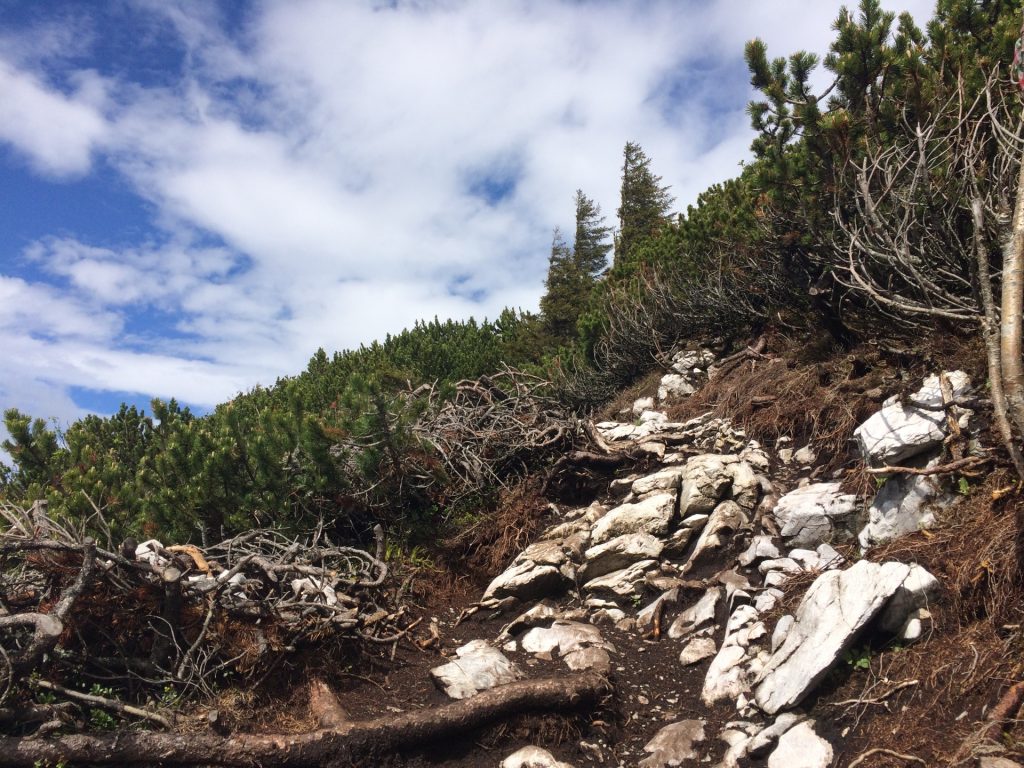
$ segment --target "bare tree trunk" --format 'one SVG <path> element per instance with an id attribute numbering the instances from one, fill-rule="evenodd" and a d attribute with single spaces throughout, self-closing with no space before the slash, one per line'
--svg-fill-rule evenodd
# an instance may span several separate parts
<path id="1" fill-rule="evenodd" d="M 71 735 L 54 738 L 0 738 L 0 766 L 26 766 L 65 763 L 99 765 L 165 765 L 274 766 L 371 765 L 373 755 L 382 755 L 451 737 L 505 717 L 538 710 L 564 711 L 592 705 L 611 688 L 605 677 L 591 671 L 565 677 L 541 679 L 508 684 L 444 706 L 364 721 L 340 722 L 337 713 L 325 719 L 335 724 L 307 734 L 254 735 L 244 734 L 222 737 L 209 734 L 171 734 L 128 731 L 109 735 Z"/>
<path id="2" fill-rule="evenodd" d="M 1011 236 L 1005 250 L 1002 275 L 1002 311 L 1000 335 L 1002 376 L 1009 413 L 1019 433 L 1024 434 L 1024 360 L 1022 356 L 1022 313 L 1024 309 L 1024 161 L 1020 166 L 1012 226 Z"/>

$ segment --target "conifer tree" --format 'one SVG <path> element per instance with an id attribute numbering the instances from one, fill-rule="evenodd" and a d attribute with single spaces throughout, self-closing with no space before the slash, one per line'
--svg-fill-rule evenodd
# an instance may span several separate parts
<path id="1" fill-rule="evenodd" d="M 555 228 L 553 237 L 547 277 L 545 284 L 546 291 L 540 303 L 545 329 L 557 342 L 567 341 L 575 337 L 576 323 L 582 308 L 582 296 L 586 293 L 588 284 L 593 281 L 591 276 L 582 269 L 580 263 L 566 243 L 559 229 Z"/>
<path id="2" fill-rule="evenodd" d="M 597 277 L 607 268 L 607 257 L 613 244 L 607 239 L 613 228 L 603 225 L 604 218 L 601 214 L 600 207 L 580 190 L 575 193 L 576 227 L 573 255 L 581 271 L 593 278 Z"/>
<path id="3" fill-rule="evenodd" d="M 629 259 L 639 243 L 657 234 L 666 222 L 674 199 L 669 193 L 669 187 L 661 185 L 661 177 L 654 174 L 650 168 L 650 160 L 639 145 L 628 141 L 625 147 L 619 212 L 619 230 L 615 245 L 615 263 L 619 264 Z"/>

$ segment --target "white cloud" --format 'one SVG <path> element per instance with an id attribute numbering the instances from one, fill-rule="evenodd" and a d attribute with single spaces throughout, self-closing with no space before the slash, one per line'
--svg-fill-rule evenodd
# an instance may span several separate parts
<path id="1" fill-rule="evenodd" d="M 420 318 L 496 315 L 504 305 L 536 307 L 553 226 L 571 229 L 573 191 L 582 187 L 614 221 L 623 143 L 640 141 L 683 209 L 707 186 L 736 174 L 752 137 L 744 110 L 750 91 L 741 53 L 745 40 L 763 36 L 773 57 L 804 47 L 824 54 L 840 2 L 718 0 L 714 3 L 414 2 L 377 10 L 367 3 L 294 0 L 257 4 L 245 22 L 228 33 L 210 3 L 136 1 L 134 10 L 175 31 L 186 51 L 173 84 L 154 87 L 85 69 L 65 73 L 59 89 L 46 73 L 46 60 L 21 53 L 0 64 L 0 136 L 45 175 L 85 174 L 99 155 L 153 206 L 153 227 L 136 242 L 83 242 L 70 233 L 43 238 L 25 253 L 33 277 L 0 277 L 0 341 L 10 357 L 27 363 L 0 372 L 0 396 L 23 402 L 33 381 L 46 382 L 38 407 L 68 413 L 67 386 L 136 391 L 208 405 L 302 367 L 315 348 L 344 349 L 400 329 Z M 67 36 L 48 26 L 43 46 L 53 57 Z M 508 194 L 493 200 L 481 192 L 489 184 L 509 184 Z M 904 0 L 923 23 L 931 2 Z"/>

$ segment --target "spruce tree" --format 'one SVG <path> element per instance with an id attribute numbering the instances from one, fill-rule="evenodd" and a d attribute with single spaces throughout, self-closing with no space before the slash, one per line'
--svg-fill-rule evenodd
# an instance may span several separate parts
<path id="1" fill-rule="evenodd" d="M 604 218 L 601 214 L 600 207 L 580 190 L 577 190 L 575 196 L 576 222 L 576 232 L 573 253 L 579 267 L 583 273 L 595 279 L 607 268 L 607 256 L 613 245 L 607 239 L 613 228 L 603 225 Z"/>
<path id="2" fill-rule="evenodd" d="M 545 331 L 558 342 L 565 342 L 575 337 L 576 323 L 582 308 L 582 297 L 592 279 L 581 267 L 579 262 L 567 245 L 559 229 L 556 226 L 553 235 L 547 278 L 545 284 L 546 291 L 540 302 Z"/>
<path id="3" fill-rule="evenodd" d="M 661 177 L 654 174 L 650 168 L 650 160 L 639 145 L 628 141 L 624 149 L 624 157 L 620 205 L 618 210 L 619 230 L 615 245 L 615 263 L 619 264 L 630 259 L 639 243 L 657 234 L 667 220 L 673 200 L 668 187 L 661 184 Z"/>

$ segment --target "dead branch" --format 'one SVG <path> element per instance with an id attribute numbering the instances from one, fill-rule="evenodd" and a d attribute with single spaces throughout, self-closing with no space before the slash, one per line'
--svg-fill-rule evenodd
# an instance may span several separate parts
<path id="1" fill-rule="evenodd" d="M 208 734 L 171 734 L 128 732 L 100 736 L 72 735 L 53 738 L 0 738 L 0 766 L 31 766 L 41 763 L 71 762 L 77 764 L 114 765 L 132 764 L 250 766 L 256 764 L 267 766 L 325 765 L 339 759 L 351 760 L 354 756 L 395 752 L 453 736 L 510 716 L 533 711 L 578 709 L 592 705 L 611 688 L 605 678 L 591 671 L 565 677 L 534 680 L 509 684 L 448 705 L 365 721 L 338 723 L 331 727 L 300 735 L 289 734 L 267 735 L 241 734 L 225 737 Z"/>
<path id="2" fill-rule="evenodd" d="M 979 456 L 971 456 L 933 467 L 919 468 L 899 466 L 887 466 L 866 469 L 869 474 L 887 475 L 892 474 L 907 474 L 925 476 L 944 474 L 950 474 L 955 472 L 977 468 L 991 462 L 992 458 Z"/>
<path id="3" fill-rule="evenodd" d="M 38 680 L 33 684 L 39 687 L 59 694 L 63 696 L 116 712 L 123 715 L 131 715 L 157 724 L 167 729 L 172 729 L 172 723 L 166 718 L 154 712 L 125 704 L 119 701 L 105 697 L 72 690 L 45 680 Z"/>
<path id="4" fill-rule="evenodd" d="M 889 749 L 883 748 L 873 748 L 864 752 L 849 764 L 848 768 L 855 768 L 865 761 L 867 758 L 877 754 L 884 755 L 908 762 L 915 762 L 927 766 L 926 761 L 913 755 L 899 753 Z"/>

